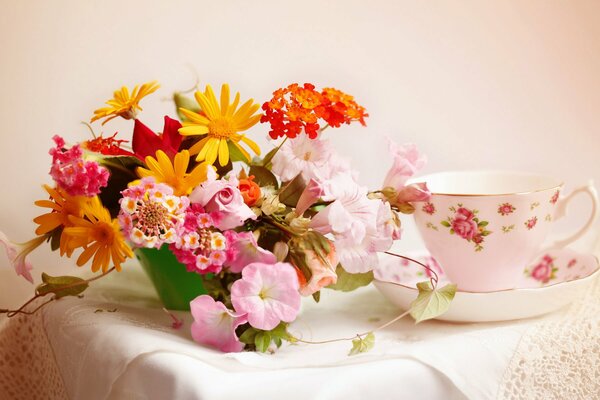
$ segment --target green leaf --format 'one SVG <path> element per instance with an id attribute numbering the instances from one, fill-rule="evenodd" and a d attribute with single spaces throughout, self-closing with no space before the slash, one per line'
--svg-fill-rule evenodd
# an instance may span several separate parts
<path id="1" fill-rule="evenodd" d="M 279 197 L 280 202 L 291 207 L 295 207 L 297 204 L 301 194 L 305 188 L 306 185 L 301 175 L 300 174 L 291 181 L 282 186 L 284 189 L 280 192 Z"/>
<path id="2" fill-rule="evenodd" d="M 252 165 L 249 170 L 248 175 L 252 175 L 255 177 L 255 181 L 258 185 L 262 187 L 271 186 L 278 190 L 278 181 L 276 177 L 268 168 L 261 166 L 256 165 Z"/>
<path id="3" fill-rule="evenodd" d="M 478 223 L 478 226 L 483 227 L 487 226 L 490 223 L 487 221 L 482 221 Z"/>
<path id="4" fill-rule="evenodd" d="M 359 337 L 353 340 L 352 341 L 352 348 L 349 353 L 350 356 L 370 351 L 374 347 L 375 341 L 375 337 L 373 332 L 369 332 L 364 338 Z"/>
<path id="5" fill-rule="evenodd" d="M 267 167 L 271 161 L 272 159 L 279 149 L 280 148 L 276 147 L 274 148 L 268 152 L 262 160 L 261 165 Z"/>
<path id="6" fill-rule="evenodd" d="M 89 287 L 88 282 L 81 278 L 72 276 L 63 276 L 53 277 L 42 272 L 42 279 L 43 283 L 36 288 L 36 293 L 40 295 L 45 295 L 53 292 L 56 300 L 57 299 L 67 296 L 77 296 L 83 292 Z"/>
<path id="7" fill-rule="evenodd" d="M 444 220 L 445 221 L 441 221 L 440 224 L 446 227 L 450 227 L 452 225 L 449 222 Z"/>
<path id="8" fill-rule="evenodd" d="M 119 200 L 122 198 L 121 191 L 126 189 L 129 183 L 137 179 L 136 168 L 143 165 L 141 161 L 135 157 L 127 156 L 120 156 L 116 157 L 110 157 L 99 160 L 99 164 L 108 169 L 110 174 L 107 186 L 101 189 L 99 196 L 102 203 L 109 211 L 112 218 L 116 218 L 119 214 L 120 208 Z"/>
<path id="9" fill-rule="evenodd" d="M 201 112 L 199 106 L 196 101 L 192 99 L 185 96 L 179 92 L 173 94 L 173 99 L 176 107 L 176 111 L 181 121 L 186 121 L 187 119 L 183 113 L 178 109 L 181 107 L 197 113 Z"/>
<path id="10" fill-rule="evenodd" d="M 231 142 L 227 142 L 227 143 L 229 151 L 230 160 L 233 162 L 237 161 L 241 161 L 247 164 L 249 164 L 250 160 L 248 160 L 244 154 L 240 151 L 238 147 Z"/>
<path id="11" fill-rule="evenodd" d="M 267 351 L 271 342 L 271 336 L 269 332 L 262 331 L 258 333 L 257 333 L 255 337 L 254 343 L 257 351 L 258 351 L 263 353 Z"/>
<path id="12" fill-rule="evenodd" d="M 276 337 L 287 340 L 290 335 L 288 334 L 287 329 L 288 324 L 284 322 L 282 322 L 276 327 L 270 331 L 270 333 L 272 337 Z"/>
<path id="13" fill-rule="evenodd" d="M 401 203 L 396 205 L 398 209 L 398 211 L 404 214 L 410 214 L 414 213 L 415 209 L 415 208 L 412 204 L 408 203 Z"/>
<path id="14" fill-rule="evenodd" d="M 239 339 L 242 343 L 249 344 L 254 344 L 255 342 L 255 338 L 258 332 L 259 331 L 254 328 L 250 327 L 244 331 L 239 337 Z"/>
<path id="15" fill-rule="evenodd" d="M 360 287 L 366 286 L 372 282 L 374 278 L 373 272 L 371 271 L 364 273 L 357 273 L 353 274 L 346 272 L 339 263 L 336 269 L 337 278 L 337 282 L 332 285 L 326 287 L 330 289 L 346 292 L 352 291 Z"/>
<path id="16" fill-rule="evenodd" d="M 317 303 L 320 301 L 320 291 L 316 291 L 318 292 L 314 292 L 312 295 L 313 300 Z"/>
<path id="17" fill-rule="evenodd" d="M 56 228 L 51 232 L 51 233 L 50 237 L 49 237 L 51 249 L 53 251 L 55 251 L 60 248 L 60 239 L 63 231 L 63 227 L 61 226 Z"/>
<path id="18" fill-rule="evenodd" d="M 411 304 L 410 311 L 410 315 L 414 318 L 417 323 L 440 316 L 447 311 L 455 295 L 457 287 L 456 284 L 448 284 L 440 289 L 433 289 L 430 281 L 417 283 L 417 286 L 419 293 L 416 299 Z"/>

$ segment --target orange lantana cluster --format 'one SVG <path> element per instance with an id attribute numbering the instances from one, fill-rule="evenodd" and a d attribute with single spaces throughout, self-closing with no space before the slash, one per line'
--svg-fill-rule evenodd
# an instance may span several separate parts
<path id="1" fill-rule="evenodd" d="M 281 88 L 275 91 L 271 100 L 263 104 L 262 108 L 265 112 L 261 119 L 262 123 L 270 122 L 271 130 L 268 134 L 274 139 L 285 136 L 293 138 L 303 131 L 312 139 L 316 137 L 321 126 L 319 122 L 321 120 L 331 127 L 338 127 L 344 124 L 349 124 L 354 121 L 358 121 L 365 126 L 364 118 L 368 116 L 364 107 L 358 105 L 350 95 L 333 88 L 325 88 L 320 92 L 316 90 L 314 85 L 306 83 L 302 86 L 294 83 L 285 88 Z"/>

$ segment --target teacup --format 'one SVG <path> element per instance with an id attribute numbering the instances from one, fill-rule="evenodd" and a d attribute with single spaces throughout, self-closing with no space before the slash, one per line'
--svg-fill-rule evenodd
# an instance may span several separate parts
<path id="1" fill-rule="evenodd" d="M 584 235 L 592 226 L 599 209 L 598 197 L 592 183 L 577 189 L 564 198 L 560 196 L 563 186 L 561 180 L 536 174 L 496 171 L 462 171 L 458 172 L 443 172 L 420 177 L 416 180 L 426 182 L 432 194 L 429 202 L 417 203 L 414 218 L 427 248 L 432 255 L 440 264 L 450 280 L 458 285 L 459 290 L 480 292 L 511 289 L 516 286 L 525 266 L 540 252 L 554 221 L 564 216 L 568 202 L 577 194 L 585 193 L 592 199 L 591 215 L 580 229 L 568 237 L 547 246 L 551 248 L 563 247 Z"/>

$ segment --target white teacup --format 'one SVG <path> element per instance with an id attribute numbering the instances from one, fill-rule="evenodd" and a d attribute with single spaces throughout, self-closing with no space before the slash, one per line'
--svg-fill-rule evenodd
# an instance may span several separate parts
<path id="1" fill-rule="evenodd" d="M 597 193 L 592 184 L 578 188 L 566 197 L 559 197 L 564 184 L 557 179 L 535 174 L 497 171 L 463 171 L 459 172 L 444 172 L 421 177 L 416 180 L 426 182 L 433 195 L 428 202 L 418 203 L 414 215 L 416 223 L 427 248 L 440 264 L 451 281 L 457 284 L 460 290 L 481 292 L 515 288 L 525 266 L 540 252 L 554 220 L 564 217 L 568 202 L 576 195 L 582 193 L 588 194 L 592 201 L 591 214 L 582 227 L 569 237 L 551 244 L 549 248 L 563 247 L 579 238 L 589 230 L 597 216 L 599 206 Z"/>

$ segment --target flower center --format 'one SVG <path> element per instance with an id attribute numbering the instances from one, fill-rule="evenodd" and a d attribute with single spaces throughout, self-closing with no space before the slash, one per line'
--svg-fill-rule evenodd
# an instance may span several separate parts
<path id="1" fill-rule="evenodd" d="M 100 243 L 109 245 L 113 243 L 114 237 L 114 231 L 111 225 L 105 222 L 99 222 L 96 226 L 92 234 L 94 240 Z"/>
<path id="2" fill-rule="evenodd" d="M 169 225 L 168 216 L 168 210 L 162 205 L 156 202 L 149 202 L 143 202 L 138 205 L 138 209 L 136 215 L 138 219 L 137 224 L 139 229 L 147 236 L 157 236 L 164 233 L 168 230 L 167 226 Z"/>
<path id="3" fill-rule="evenodd" d="M 208 127 L 210 135 L 215 136 L 221 138 L 228 138 L 235 134 L 236 132 L 235 128 L 231 120 L 227 118 L 220 118 L 211 122 Z"/>

